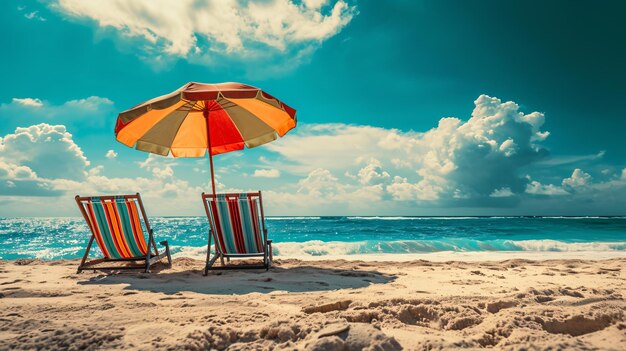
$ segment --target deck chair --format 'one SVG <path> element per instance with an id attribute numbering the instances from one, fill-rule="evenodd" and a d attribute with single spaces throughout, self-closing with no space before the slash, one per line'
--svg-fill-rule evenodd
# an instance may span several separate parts
<path id="1" fill-rule="evenodd" d="M 165 251 L 159 254 L 147 216 L 139 193 L 133 195 L 82 197 L 77 195 L 75 199 L 92 235 L 77 272 L 84 270 L 129 269 L 143 269 L 146 273 L 150 271 L 150 267 L 163 258 L 167 257 L 169 267 L 171 267 L 171 257 L 168 242 L 163 240 L 160 244 L 165 247 Z M 87 261 L 88 256 L 94 240 L 95 240 L 104 257 Z M 99 264 L 112 262 L 139 262 L 140 264 L 121 266 L 99 266 Z M 140 218 L 143 218 L 143 222 L 148 233 L 148 240 L 146 241 Z"/>
<path id="2" fill-rule="evenodd" d="M 272 261 L 272 241 L 267 239 L 267 230 L 265 226 L 261 192 L 254 193 L 210 194 L 201 193 L 209 224 L 209 233 L 206 262 L 204 273 L 206 276 L 209 269 L 246 268 L 264 268 L 268 271 Z M 230 262 L 230 258 L 248 258 L 250 257 L 263 257 L 263 265 L 239 265 L 233 266 L 225 264 L 224 257 Z M 215 255 L 211 258 L 210 251 L 213 239 L 215 242 Z M 221 259 L 222 267 L 212 267 L 217 258 Z"/>

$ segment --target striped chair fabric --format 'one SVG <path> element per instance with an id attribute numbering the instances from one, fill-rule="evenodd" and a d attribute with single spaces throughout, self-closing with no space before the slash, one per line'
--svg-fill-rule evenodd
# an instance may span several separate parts
<path id="1" fill-rule="evenodd" d="M 231 196 L 227 197 L 223 194 L 218 194 L 216 199 L 207 199 L 210 211 L 211 219 L 219 249 L 223 254 L 259 254 L 264 252 L 264 241 L 261 231 L 258 198 L 250 197 L 245 192 L 235 197 Z"/>
<path id="2" fill-rule="evenodd" d="M 105 258 L 111 258 L 115 259 L 124 258 L 133 258 L 145 256 L 148 250 L 138 211 L 137 203 L 135 199 L 126 199 L 123 197 L 116 197 L 112 200 L 103 200 L 98 197 L 94 197 L 85 203 L 85 210 L 87 214 L 88 224 L 94 236 L 98 246 L 102 252 Z"/>

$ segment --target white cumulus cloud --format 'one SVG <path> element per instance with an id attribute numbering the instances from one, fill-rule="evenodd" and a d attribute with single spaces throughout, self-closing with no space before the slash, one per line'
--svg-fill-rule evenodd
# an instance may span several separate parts
<path id="1" fill-rule="evenodd" d="M 379 160 L 373 159 L 364 167 L 360 169 L 357 175 L 359 182 L 363 185 L 371 185 L 378 184 L 386 182 L 391 178 L 388 172 L 384 171 Z"/>
<path id="2" fill-rule="evenodd" d="M 72 18 L 93 20 L 99 27 L 116 29 L 123 37 L 139 38 L 147 43 L 154 58 L 161 54 L 179 57 L 194 57 L 218 53 L 233 57 L 264 55 L 270 50 L 280 53 L 286 52 L 293 46 L 300 52 L 307 51 L 306 48 L 332 37 L 348 24 L 356 13 L 356 9 L 342 0 L 332 1 L 331 5 L 327 1 L 313 0 L 303 2 L 286 0 L 252 1 L 227 0 L 219 1 L 173 0 L 136 0 L 129 4 L 126 0 L 83 1 L 79 0 L 58 0 L 51 6 L 58 11 Z"/>
<path id="3" fill-rule="evenodd" d="M 458 118 L 442 118 L 436 127 L 424 133 L 406 132 L 369 126 L 357 126 L 341 124 L 331 124 L 303 126 L 294 134 L 278 143 L 267 145 L 268 149 L 281 155 L 287 161 L 275 166 L 297 173 L 307 173 L 316 167 L 358 178 L 361 185 L 383 184 L 388 195 L 397 200 L 438 201 L 442 203 L 483 204 L 487 201 L 495 201 L 505 195 L 524 194 L 529 181 L 522 172 L 523 168 L 543 159 L 548 153 L 540 144 L 550 134 L 541 130 L 544 120 L 543 114 L 538 112 L 524 113 L 515 102 L 503 102 L 497 98 L 481 95 L 475 102 L 475 107 L 470 118 L 465 121 Z M 359 163 L 365 160 L 377 160 L 372 164 L 359 168 Z"/>
<path id="4" fill-rule="evenodd" d="M 258 164 L 230 159 L 216 176 L 218 192 L 243 191 L 229 186 L 235 174 L 271 177 L 280 175 L 280 181 L 269 179 L 263 181 L 264 202 L 268 213 L 280 215 L 331 215 L 468 214 L 512 213 L 517 214 L 579 214 L 583 213 L 620 214 L 626 203 L 626 168 L 599 164 L 592 168 L 586 168 L 591 160 L 582 160 L 583 165 L 565 176 L 560 168 L 551 173 L 545 166 L 547 152 L 541 145 L 549 133 L 543 130 L 544 116 L 539 112 L 523 113 L 517 104 L 482 95 L 475 102 L 475 108 L 469 118 L 442 118 L 435 127 L 423 133 L 378 127 L 338 124 L 302 125 L 287 137 L 264 147 L 269 153 L 258 158 Z M 102 165 L 92 166 L 65 126 L 43 123 L 21 128 L 0 138 L 0 196 L 11 200 L 0 201 L 0 211 L 16 214 L 20 203 L 32 206 L 28 196 L 58 196 L 59 204 L 53 210 L 66 215 L 76 210 L 70 202 L 63 202 L 61 196 L 102 194 L 143 193 L 150 214 L 200 214 L 202 209 L 194 199 L 211 188 L 207 175 L 188 179 L 189 175 L 207 167 L 206 160 L 192 161 L 186 173 L 182 160 L 150 154 L 124 177 L 110 177 Z M 256 188 L 252 177 L 241 183 L 246 188 Z M 244 153 L 232 153 L 220 158 L 221 163 L 230 157 L 238 157 Z"/>
<path id="5" fill-rule="evenodd" d="M 12 102 L 20 105 L 32 107 L 42 107 L 43 103 L 40 99 L 36 98 L 14 98 L 13 97 Z"/>
<path id="6" fill-rule="evenodd" d="M 544 195 L 548 196 L 561 195 L 566 195 L 569 193 L 561 187 L 551 184 L 543 184 L 536 180 L 532 180 L 527 186 L 525 192 L 532 195 Z"/>
<path id="7" fill-rule="evenodd" d="M 118 153 L 113 150 L 108 150 L 106 154 L 105 155 L 106 158 L 111 159 L 115 159 L 118 155 Z"/>
<path id="8" fill-rule="evenodd" d="M 497 198 L 502 198 L 514 196 L 514 194 L 511 190 L 511 189 L 507 187 L 502 187 L 504 188 L 496 189 L 488 196 L 492 197 Z"/>
<path id="9" fill-rule="evenodd" d="M 591 175 L 585 172 L 578 168 L 573 171 L 571 176 L 563 180 L 562 183 L 563 188 L 576 191 L 574 190 L 586 187 L 590 184 L 592 179 Z"/>
<path id="10" fill-rule="evenodd" d="M 276 169 L 256 169 L 253 174 L 254 177 L 274 178 L 276 178 L 280 176 L 280 171 Z"/>
<path id="11" fill-rule="evenodd" d="M 61 124 L 65 126 L 76 127 L 102 127 L 107 119 L 113 114 L 116 114 L 116 109 L 112 101 L 108 98 L 96 96 L 90 96 L 85 98 L 69 100 L 63 103 L 57 104 L 38 98 L 14 98 L 8 103 L 0 103 L 0 115 L 3 119 L 3 123 L 13 128 L 15 127 L 46 122 L 49 124 Z"/>
<path id="12" fill-rule="evenodd" d="M 87 169 L 90 164 L 80 147 L 75 143 L 72 136 L 63 125 L 51 125 L 43 123 L 25 128 L 19 127 L 13 133 L 0 138 L 0 160 L 16 165 L 24 166 L 36 171 L 37 176 L 44 178 L 59 178 L 79 180 L 85 178 Z"/>

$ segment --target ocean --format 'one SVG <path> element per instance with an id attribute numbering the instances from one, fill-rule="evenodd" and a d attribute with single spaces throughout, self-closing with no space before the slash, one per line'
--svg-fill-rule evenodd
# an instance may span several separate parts
<path id="1" fill-rule="evenodd" d="M 626 252 L 626 217 L 268 217 L 266 221 L 270 239 L 274 241 L 274 251 L 276 256 L 317 257 L 339 255 L 387 254 L 449 252 Z M 0 218 L 0 259 L 37 258 L 47 260 L 81 258 L 90 235 L 83 218 Z M 203 217 L 152 217 L 151 221 L 157 241 L 168 240 L 174 256 L 203 257 L 207 242 L 207 220 Z"/>

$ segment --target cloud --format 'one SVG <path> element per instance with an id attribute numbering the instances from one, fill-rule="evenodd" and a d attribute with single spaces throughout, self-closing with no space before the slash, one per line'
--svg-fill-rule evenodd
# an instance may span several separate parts
<path id="1" fill-rule="evenodd" d="M 586 173 L 579 168 L 575 169 L 570 177 L 563 180 L 562 183 L 563 188 L 567 189 L 571 191 L 575 191 L 582 188 L 588 187 L 591 183 L 592 177 L 587 173 Z"/>
<path id="2" fill-rule="evenodd" d="M 475 107 L 470 118 L 466 121 L 456 118 L 442 118 L 436 127 L 424 133 L 406 132 L 395 129 L 337 124 L 302 126 L 292 135 L 278 143 L 269 144 L 267 148 L 281 156 L 281 163 L 272 165 L 297 174 L 306 173 L 315 168 L 322 168 L 347 174 L 347 178 L 355 177 L 361 185 L 385 184 L 384 189 L 391 198 L 399 201 L 436 202 L 440 205 L 453 205 L 474 206 L 496 201 L 504 195 L 523 194 L 529 181 L 523 172 L 524 168 L 545 158 L 549 153 L 540 144 L 550 134 L 541 130 L 545 118 L 541 112 L 523 113 L 515 102 L 503 102 L 497 98 L 481 95 L 475 102 Z M 365 167 L 358 167 L 365 160 L 375 160 Z"/>
<path id="3" fill-rule="evenodd" d="M 118 155 L 118 153 L 113 150 L 108 150 L 106 154 L 105 155 L 106 158 L 111 159 L 115 159 Z"/>
<path id="4" fill-rule="evenodd" d="M 558 203 L 552 205 L 556 208 L 561 208 L 565 211 L 577 211 L 573 213 L 579 214 L 584 213 L 588 214 L 593 211 L 598 214 L 606 215 L 615 214 L 624 214 L 620 211 L 625 206 L 624 200 L 626 197 L 626 168 L 617 173 L 610 174 L 604 170 L 600 172 L 603 175 L 610 175 L 609 179 L 602 181 L 595 181 L 592 175 L 579 168 L 575 168 L 569 177 L 563 179 L 560 186 L 552 184 L 543 184 L 538 181 L 534 180 L 529 183 L 526 189 L 526 193 L 544 198 L 549 198 L 560 199 Z"/>
<path id="5" fill-rule="evenodd" d="M 163 157 L 152 154 L 149 154 L 145 161 L 139 163 L 140 168 L 146 169 L 146 170 L 151 172 L 157 179 L 165 179 L 174 177 L 174 172 L 173 167 L 176 163 L 173 157 Z"/>
<path id="6" fill-rule="evenodd" d="M 75 109 L 84 111 L 89 112 L 94 112 L 100 109 L 104 106 L 112 106 L 113 102 L 107 98 L 95 96 L 91 96 L 86 98 L 74 100 L 67 101 L 64 105 L 66 107 L 70 107 Z"/>
<path id="7" fill-rule="evenodd" d="M 297 181 L 295 186 L 287 184 L 281 187 L 285 190 L 270 190 L 264 191 L 264 201 L 272 213 L 283 214 L 305 214 L 334 215 L 350 213 L 362 214 L 366 212 L 378 211 L 383 190 L 382 185 L 365 186 L 344 183 L 328 169 L 318 168 L 308 173 L 305 177 Z"/>
<path id="8" fill-rule="evenodd" d="M 318 9 L 320 8 L 328 2 L 327 0 L 303 0 L 304 5 L 309 8 L 312 9 Z"/>
<path id="9" fill-rule="evenodd" d="M 60 178 L 78 180 L 85 179 L 87 168 L 90 164 L 80 147 L 74 143 L 72 136 L 63 125 L 51 125 L 43 123 L 25 128 L 17 128 L 13 134 L 9 134 L 0 139 L 0 160 L 18 167 L 27 167 L 32 170 L 36 170 L 37 176 L 43 178 Z"/>
<path id="10" fill-rule="evenodd" d="M 280 171 L 276 169 L 256 169 L 253 174 L 253 177 L 275 178 L 279 177 L 280 175 Z"/>
<path id="11" fill-rule="evenodd" d="M 38 11 L 31 11 L 33 12 L 26 13 L 25 12 L 24 17 L 30 20 L 46 21 L 46 19 L 40 15 Z"/>
<path id="12" fill-rule="evenodd" d="M 116 115 L 116 110 L 112 101 L 107 98 L 96 96 L 91 96 L 86 98 L 70 100 L 60 104 L 54 104 L 39 98 L 13 98 L 10 103 L 4 103 L 0 104 L 0 114 L 6 127 L 15 127 L 44 122 L 62 124 L 65 126 L 80 127 L 102 127 L 107 118 L 111 118 Z"/>
<path id="13" fill-rule="evenodd" d="M 9 163 L 1 159 L 0 160 L 0 179 L 25 180 L 33 180 L 37 179 L 36 173 L 30 168 L 26 166 Z M 15 186 L 14 182 L 12 187 Z"/>
<path id="14" fill-rule="evenodd" d="M 533 180 L 527 188 L 527 193 L 542 201 L 536 202 L 529 201 L 528 207 L 540 214 L 550 213 L 560 215 L 564 214 L 579 215 L 624 215 L 624 208 L 626 208 L 626 168 L 609 174 L 605 169 L 599 172 L 603 176 L 609 176 L 603 180 L 597 180 L 590 174 L 577 167 L 571 175 L 563 179 L 560 185 L 549 184 L 545 185 Z"/>
<path id="15" fill-rule="evenodd" d="M 370 204 L 374 202 L 396 206 L 398 201 L 427 206 L 475 206 L 496 205 L 513 206 L 525 192 L 529 181 L 523 172 L 526 167 L 543 159 L 548 153 L 540 144 L 550 134 L 541 130 L 544 120 L 543 114 L 536 112 L 526 114 L 520 111 L 517 104 L 482 95 L 476 101 L 471 117 L 466 121 L 456 118 L 442 118 L 436 127 L 424 133 L 406 132 L 394 129 L 336 124 L 306 126 L 279 143 L 271 144 L 266 148 L 281 155 L 281 163 L 272 165 L 297 174 L 309 172 L 298 184 L 298 192 L 307 204 L 330 199 L 341 208 L 357 208 L 360 203 Z M 345 179 L 337 178 L 336 173 L 345 174 Z M 278 198 L 290 199 L 282 192 Z"/>
<path id="16" fill-rule="evenodd" d="M 32 11 L 24 13 L 24 17 L 29 20 L 46 21 L 46 18 L 42 17 L 39 13 L 39 11 Z M 26 10 L 26 6 L 17 6 L 17 10 L 20 12 Z"/>
<path id="17" fill-rule="evenodd" d="M 389 173 L 383 170 L 380 161 L 372 159 L 366 166 L 360 169 L 357 175 L 360 184 L 365 185 L 372 185 L 384 183 L 388 182 L 390 179 Z"/>
<path id="18" fill-rule="evenodd" d="M 569 174 L 561 174 L 561 167 L 548 174 L 542 163 L 549 155 L 542 145 L 549 134 L 542 130 L 544 115 L 537 112 L 523 113 L 517 104 L 482 95 L 475 102 L 475 107 L 469 119 L 442 118 L 435 127 L 423 133 L 376 127 L 339 124 L 302 125 L 287 137 L 262 148 L 267 153 L 257 158 L 258 163 L 229 161 L 233 166 L 245 164 L 244 168 L 234 168 L 228 172 L 256 176 L 281 176 L 280 180 L 266 179 L 263 191 L 268 213 L 279 215 L 308 215 L 493 214 L 546 214 L 615 213 L 626 206 L 626 168 L 593 167 L 589 173 L 573 166 Z M 5 201 L 0 203 L 0 211 L 16 214 L 20 204 L 33 205 L 28 196 L 48 196 L 134 193 L 139 191 L 151 204 L 150 214 L 202 214 L 197 202 L 189 200 L 210 189 L 209 178 L 197 173 L 207 168 L 206 159 L 186 164 L 177 159 L 149 154 L 123 177 L 110 175 L 102 165 L 92 165 L 64 126 L 44 124 L 21 128 L 0 138 L 0 195 Z M 219 192 L 252 190 L 251 178 L 243 182 L 245 189 L 233 187 L 234 178 L 225 172 L 216 174 L 216 185 Z M 58 198 L 59 205 L 50 210 L 66 215 L 76 210 Z M 223 157 L 241 157 L 242 153 L 232 153 Z"/>
<path id="19" fill-rule="evenodd" d="M 552 184 L 543 184 L 536 180 L 532 180 L 527 186 L 525 192 L 532 195 L 549 196 L 565 195 L 569 194 L 567 191 L 560 187 Z"/>
<path id="20" fill-rule="evenodd" d="M 11 103 L 14 103 L 25 106 L 32 107 L 39 107 L 43 106 L 43 102 L 39 99 L 35 98 L 13 98 Z"/>
<path id="21" fill-rule="evenodd" d="M 194 185 L 188 181 L 176 177 L 174 170 L 175 162 L 171 159 L 150 154 L 145 161 L 140 162 L 137 169 L 144 169 L 150 173 L 146 176 L 111 177 L 104 174 L 104 167 L 100 165 L 93 167 L 64 125 L 39 124 L 24 128 L 17 128 L 14 132 L 0 138 L 0 198 L 10 200 L 0 202 L 0 208 L 3 213 L 18 215 L 31 215 L 36 214 L 57 215 L 77 214 L 75 206 L 68 198 L 77 194 L 85 195 L 112 194 L 131 194 L 139 192 L 147 199 L 147 208 L 157 214 L 171 214 L 172 207 L 183 213 L 200 213 L 201 207 L 198 202 L 188 200 L 199 197 L 200 192 L 210 189 L 208 182 Z M 52 200 L 55 206 L 33 208 L 33 197 L 50 196 L 56 197 L 58 201 Z M 221 191 L 233 190 L 218 182 L 218 186 Z"/>
<path id="22" fill-rule="evenodd" d="M 504 188 L 497 189 L 492 192 L 489 196 L 495 198 L 501 198 L 510 197 L 515 195 L 511 190 L 511 189 L 507 187 L 502 187 Z"/>
<path id="23" fill-rule="evenodd" d="M 270 52 L 274 54 L 297 53 L 308 48 L 313 47 L 336 34 L 351 21 L 356 12 L 355 8 L 342 0 L 334 1 L 330 5 L 325 1 L 310 1 L 300 2 L 285 0 L 272 0 L 264 2 L 228 0 L 212 2 L 202 2 L 190 0 L 176 0 L 164 1 L 138 0 L 129 5 L 125 0 L 106 0 L 89 2 L 78 0 L 58 0 L 51 6 L 58 11 L 74 19 L 85 19 L 93 21 L 101 28 L 111 28 L 120 33 L 123 38 L 140 38 L 143 42 L 142 47 L 147 47 L 146 57 L 157 59 L 162 55 L 192 59 L 211 57 L 225 55 L 230 58 L 255 57 L 266 55 Z"/>
<path id="24" fill-rule="evenodd" d="M 298 182 L 298 193 L 303 193 L 316 196 L 318 197 L 322 195 L 322 191 L 326 190 L 334 192 L 341 192 L 341 188 L 336 177 L 332 175 L 330 171 L 326 169 L 319 168 L 312 171 L 303 179 Z"/>
<path id="25" fill-rule="evenodd" d="M 546 159 L 540 162 L 541 165 L 551 166 L 549 167 L 555 166 L 575 164 L 579 164 L 585 161 L 595 161 L 601 159 L 605 156 L 606 152 L 604 149 L 594 154 L 584 155 L 575 155 L 552 157 Z"/>
<path id="26" fill-rule="evenodd" d="M 75 181 L 85 180 L 88 174 L 87 168 L 90 164 L 79 146 L 74 142 L 71 134 L 61 125 L 38 124 L 25 128 L 17 128 L 14 133 L 8 134 L 0 138 L 0 196 L 55 196 L 63 193 L 53 185 L 55 179 L 65 179 Z"/>

